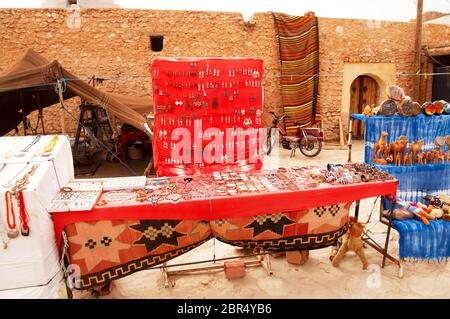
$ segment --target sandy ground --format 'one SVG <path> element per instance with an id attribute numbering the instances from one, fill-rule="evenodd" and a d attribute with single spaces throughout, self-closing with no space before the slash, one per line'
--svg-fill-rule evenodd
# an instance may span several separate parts
<path id="1" fill-rule="evenodd" d="M 370 265 L 368 270 L 362 270 L 360 260 L 352 252 L 346 255 L 338 268 L 334 268 L 329 261 L 330 248 L 321 249 L 310 251 L 310 257 L 307 263 L 301 266 L 287 264 L 285 257 L 271 258 L 272 262 L 273 275 L 269 276 L 263 267 L 248 268 L 245 278 L 228 281 L 223 272 L 178 276 L 170 277 L 175 284 L 174 288 L 165 288 L 161 270 L 157 269 L 138 272 L 114 282 L 111 294 L 102 298 L 279 298 L 448 298 L 450 294 L 450 267 L 448 263 L 403 263 L 404 276 L 401 280 L 398 276 L 398 266 L 388 261 L 385 268 L 380 268 L 382 256 L 368 246 L 365 250 Z M 213 239 L 201 246 L 169 262 L 169 265 L 195 261 L 213 259 L 214 253 L 217 258 L 242 255 L 244 251 Z M 324 150 L 317 158 L 309 159 L 298 153 L 295 158 L 289 158 L 290 152 L 286 150 L 280 150 L 280 166 L 305 165 L 346 162 L 348 153 L 346 149 L 333 148 Z M 368 227 L 371 231 L 373 237 L 380 243 L 384 242 L 386 226 L 377 222 L 379 209 L 377 204 Z M 360 219 L 365 221 L 373 206 L 374 199 L 368 199 L 361 202 Z M 361 142 L 355 142 L 352 155 L 354 161 L 363 161 L 363 146 Z M 394 256 L 398 256 L 398 233 L 393 230 L 389 250 Z M 74 298 L 94 298 L 88 291 L 74 291 Z M 66 298 L 65 287 L 61 285 L 61 298 Z"/>

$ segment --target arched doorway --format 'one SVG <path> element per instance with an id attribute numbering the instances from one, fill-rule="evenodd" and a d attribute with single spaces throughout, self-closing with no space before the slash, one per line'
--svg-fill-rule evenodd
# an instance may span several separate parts
<path id="1" fill-rule="evenodd" d="M 370 105 L 374 104 L 377 105 L 379 94 L 378 85 L 376 80 L 369 76 L 365 75 L 361 75 L 356 78 L 352 83 L 350 89 L 350 114 L 361 113 L 366 105 Z M 364 123 L 361 121 L 355 121 L 353 128 L 353 139 L 362 139 L 364 136 Z"/>

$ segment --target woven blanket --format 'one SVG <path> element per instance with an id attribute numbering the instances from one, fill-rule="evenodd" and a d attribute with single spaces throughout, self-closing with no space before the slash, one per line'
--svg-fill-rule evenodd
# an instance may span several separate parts
<path id="1" fill-rule="evenodd" d="M 94 222 L 79 222 L 68 225 L 64 230 L 65 234 L 61 248 L 65 270 L 75 271 L 73 279 L 75 288 L 84 289 L 106 284 L 110 281 L 127 276 L 135 272 L 159 265 L 191 250 L 208 240 L 213 236 L 222 241 L 233 245 L 248 248 L 258 248 L 266 250 L 291 250 L 323 248 L 333 244 L 347 231 L 347 222 L 351 202 L 337 204 L 290 212 L 284 212 L 246 217 L 208 221 L 198 220 L 102 220 Z"/>
<path id="2" fill-rule="evenodd" d="M 318 98 L 318 81 L 319 63 L 319 53 L 318 22 L 317 18 L 313 16 L 291 16 L 280 13 L 273 13 L 279 46 L 281 69 L 281 88 L 283 107 L 283 112 L 289 116 L 285 121 L 286 130 L 290 134 L 295 134 L 297 127 L 294 123 L 297 121 L 305 122 L 304 126 L 308 126 L 316 121 L 320 121 L 320 111 L 317 104 Z"/>

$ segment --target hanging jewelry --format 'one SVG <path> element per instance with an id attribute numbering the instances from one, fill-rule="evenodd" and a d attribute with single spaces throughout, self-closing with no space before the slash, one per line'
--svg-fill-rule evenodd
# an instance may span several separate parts
<path id="1" fill-rule="evenodd" d="M 23 193 L 21 190 L 17 196 L 19 200 L 19 214 L 21 225 L 21 232 L 22 236 L 29 236 L 30 228 L 29 230 L 28 221 L 28 215 L 26 211 L 24 198 Z"/>
<path id="2" fill-rule="evenodd" d="M 41 136 L 40 135 L 36 135 L 33 140 L 23 149 L 18 153 L 17 152 L 16 157 L 22 157 L 26 155 L 26 154 L 30 149 L 33 145 L 34 145 L 40 140 Z"/>
<path id="3" fill-rule="evenodd" d="M 49 143 L 46 145 L 45 145 L 43 149 L 36 153 L 35 152 L 35 156 L 51 156 L 52 152 L 56 145 L 58 140 L 58 136 L 54 135 L 56 136 L 53 136 Z"/>
<path id="4" fill-rule="evenodd" d="M 13 204 L 12 199 L 12 195 L 10 191 L 5 192 L 6 212 L 6 217 L 8 229 L 8 233 L 7 234 L 10 239 L 12 239 L 18 237 L 19 233 L 19 232 L 16 228 L 16 221 L 15 217 Z"/>
<path id="5" fill-rule="evenodd" d="M 8 247 L 8 244 L 10 239 L 9 237 L 5 237 L 7 234 L 7 229 L 5 224 L 4 223 L 2 218 L 0 216 L 0 224 L 2 229 L 0 231 L 0 236 L 2 240 L 3 244 L 3 248 L 5 251 Z"/>
<path id="6" fill-rule="evenodd" d="M 16 175 L 7 182 L 2 185 L 4 189 L 5 188 L 9 188 L 12 184 L 12 181 L 23 171 L 27 168 L 30 163 L 27 163 Z"/>

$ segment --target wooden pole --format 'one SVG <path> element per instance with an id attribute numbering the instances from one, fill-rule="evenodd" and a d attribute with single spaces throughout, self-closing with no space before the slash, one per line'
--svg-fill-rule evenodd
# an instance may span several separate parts
<path id="1" fill-rule="evenodd" d="M 60 121 L 62 134 L 65 135 L 66 133 L 65 113 L 63 102 L 63 95 L 61 83 L 59 80 L 57 81 L 58 93 L 59 97 L 61 106 L 60 111 Z"/>
<path id="2" fill-rule="evenodd" d="M 421 69 L 421 54 L 422 38 L 423 4 L 423 0 L 417 0 L 417 13 L 416 20 L 415 43 L 415 48 L 414 69 L 414 73 L 420 73 Z M 414 80 L 414 91 L 413 95 L 418 102 L 420 95 L 420 77 L 415 75 Z"/>

